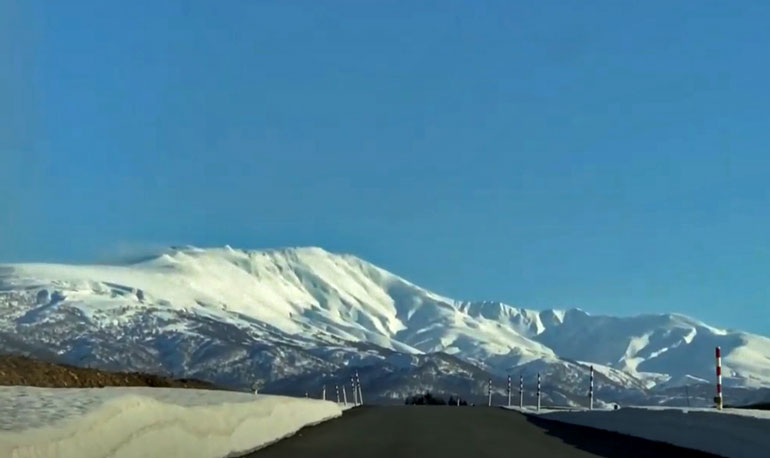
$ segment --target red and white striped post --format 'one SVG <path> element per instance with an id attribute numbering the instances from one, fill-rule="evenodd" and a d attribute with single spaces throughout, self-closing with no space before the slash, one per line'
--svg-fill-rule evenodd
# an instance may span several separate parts
<path id="1" fill-rule="evenodd" d="M 722 380 L 721 352 L 721 347 L 716 347 L 716 366 L 717 388 L 717 393 L 715 398 L 716 406 L 719 411 L 723 409 Z"/>
<path id="2" fill-rule="evenodd" d="M 511 397 L 512 393 L 511 384 L 511 377 L 512 376 L 508 375 L 507 382 L 507 403 L 508 407 L 511 407 Z"/>
<path id="3" fill-rule="evenodd" d="M 490 378 L 488 382 L 488 406 L 491 407 L 492 405 L 492 379 Z"/>
<path id="4" fill-rule="evenodd" d="M 537 374 L 537 411 L 540 411 L 541 403 L 541 377 L 539 371 Z"/>
<path id="5" fill-rule="evenodd" d="M 589 396 L 589 410 L 593 410 L 594 392 L 594 369 L 592 364 L 590 367 L 590 375 Z"/>
<path id="6" fill-rule="evenodd" d="M 519 395 L 519 405 L 520 409 L 523 409 L 523 391 L 524 387 L 523 382 L 523 375 L 520 375 Z"/>

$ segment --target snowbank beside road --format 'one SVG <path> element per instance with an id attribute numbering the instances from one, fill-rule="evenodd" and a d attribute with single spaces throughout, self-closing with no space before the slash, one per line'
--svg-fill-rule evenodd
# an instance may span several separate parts
<path id="1" fill-rule="evenodd" d="M 25 457 L 91 458 L 102 457 L 130 458 L 148 456 L 218 458 L 246 453 L 292 434 L 305 426 L 321 422 L 341 415 L 341 408 L 336 403 L 308 399 L 206 390 L 147 388 L 57 389 L 24 387 L 0 387 L 0 456 L 20 458 Z"/>
<path id="2" fill-rule="evenodd" d="M 770 415 L 766 412 L 743 409 L 726 409 L 721 412 L 711 409 L 643 408 L 624 408 L 617 410 L 550 411 L 538 413 L 526 409 L 523 413 L 545 419 L 595 428 L 643 438 L 730 457 L 750 457 L 763 456 L 770 448 Z"/>

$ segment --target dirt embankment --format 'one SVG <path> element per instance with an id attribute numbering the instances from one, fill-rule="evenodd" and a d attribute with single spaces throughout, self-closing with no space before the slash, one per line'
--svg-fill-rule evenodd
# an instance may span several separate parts
<path id="1" fill-rule="evenodd" d="M 139 373 L 119 373 L 61 365 L 35 360 L 20 356 L 8 356 L 0 355 L 0 385 L 19 385 L 43 387 L 80 387 L 87 388 L 111 386 L 136 386 L 211 389 L 218 389 L 213 384 L 192 379 L 175 379 L 154 375 Z"/>

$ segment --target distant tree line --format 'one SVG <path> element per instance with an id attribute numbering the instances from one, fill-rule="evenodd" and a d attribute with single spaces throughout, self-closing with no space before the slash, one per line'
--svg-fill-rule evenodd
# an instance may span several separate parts
<path id="1" fill-rule="evenodd" d="M 427 390 L 424 394 L 420 394 L 407 397 L 405 401 L 405 405 L 445 405 L 456 406 L 458 403 L 458 399 L 453 396 L 450 396 L 448 401 L 443 398 L 435 396 Z M 467 406 L 468 404 L 465 400 L 459 399 L 459 406 Z"/>

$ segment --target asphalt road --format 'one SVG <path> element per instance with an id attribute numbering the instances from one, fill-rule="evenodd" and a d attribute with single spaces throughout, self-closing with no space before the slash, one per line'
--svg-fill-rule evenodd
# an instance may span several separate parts
<path id="1" fill-rule="evenodd" d="M 583 427 L 563 424 L 525 416 L 515 412 L 485 407 L 403 406 L 399 407 L 361 407 L 345 413 L 343 417 L 302 430 L 296 435 L 252 454 L 249 458 L 347 458 L 351 457 L 384 458 L 439 457 L 443 458 L 508 457 L 587 457 L 592 456 L 615 457 L 705 457 L 709 455 L 660 443 Z"/>

